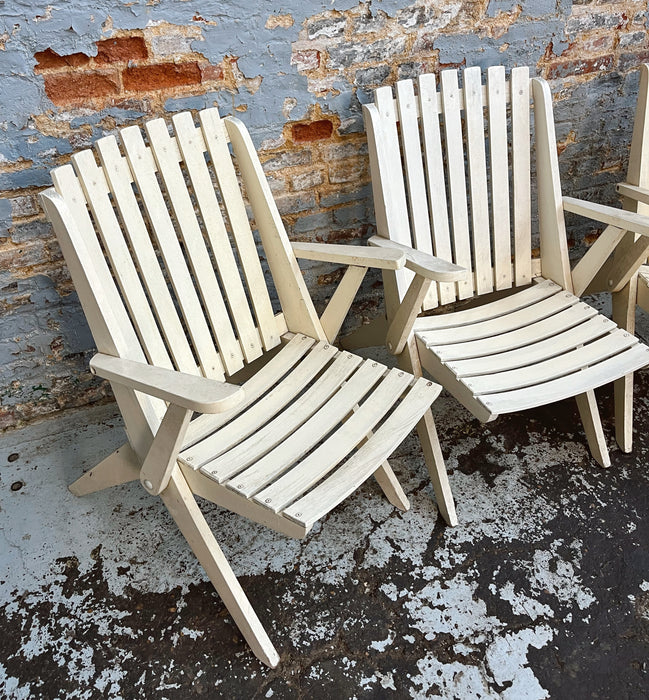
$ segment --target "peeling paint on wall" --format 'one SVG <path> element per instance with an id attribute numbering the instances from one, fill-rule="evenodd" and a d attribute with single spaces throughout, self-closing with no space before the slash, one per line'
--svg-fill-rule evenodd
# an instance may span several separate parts
<path id="1" fill-rule="evenodd" d="M 35 195 L 50 183 L 49 169 L 67 162 L 72 152 L 125 125 L 170 112 L 216 105 L 225 113 L 236 113 L 250 129 L 292 238 L 357 242 L 372 232 L 373 221 L 366 148 L 360 108 L 375 86 L 449 66 L 504 64 L 508 66 L 527 64 L 553 81 L 557 96 L 558 135 L 563 147 L 561 164 L 570 193 L 613 200 L 613 184 L 625 167 L 638 63 L 649 58 L 645 2 L 630 0 L 608 3 L 561 0 L 419 0 L 415 2 L 392 0 L 272 3 L 156 0 L 121 2 L 89 1 L 45 6 L 32 0 L 4 0 L 0 20 L 0 305 L 3 312 L 0 339 L 4 362 L 0 369 L 0 428 L 80 402 L 104 400 L 107 391 L 87 378 L 86 361 L 93 348 L 56 242 L 42 215 Z M 339 273 L 315 262 L 304 267 L 318 306 L 322 308 Z M 369 276 L 354 309 L 355 322 L 377 315 L 381 303 L 377 276 Z M 597 239 L 595 230 L 575 229 L 572 243 L 578 248 Z M 61 351 L 47 351 L 57 337 Z"/>

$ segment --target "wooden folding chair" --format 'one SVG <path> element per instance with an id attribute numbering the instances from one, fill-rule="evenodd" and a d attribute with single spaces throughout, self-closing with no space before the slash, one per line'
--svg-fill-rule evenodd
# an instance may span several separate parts
<path id="1" fill-rule="evenodd" d="M 543 79 L 530 79 L 528 68 L 514 68 L 508 80 L 503 66 L 488 68 L 484 85 L 478 66 L 463 70 L 461 87 L 457 70 L 441 71 L 438 90 L 435 75 L 421 75 L 416 86 L 408 79 L 376 90 L 375 103 L 363 106 L 368 136 L 378 235 L 370 240 L 373 245 L 406 253 L 406 270 L 383 271 L 388 319 L 387 348 L 418 374 L 422 366 L 481 421 L 490 421 L 501 415 L 575 396 L 593 458 L 606 467 L 610 462 L 593 389 L 619 379 L 616 404 L 617 440 L 624 451 L 631 450 L 632 399 L 625 376 L 649 362 L 649 348 L 578 298 L 597 276 L 614 292 L 636 273 L 641 259 L 625 253 L 610 268 L 607 259 L 628 230 L 640 235 L 630 253 L 646 252 L 649 241 L 649 217 L 561 195 L 550 88 Z M 575 212 L 609 225 L 572 271 L 569 264 L 564 211 Z M 465 281 L 446 283 L 450 262 L 470 272 Z M 534 184 L 531 165 L 532 108 L 536 156 Z M 533 257 L 533 233 L 538 221 L 540 259 Z M 455 310 L 454 304 L 471 299 L 467 309 Z"/>
<path id="2" fill-rule="evenodd" d="M 374 474 L 390 502 L 404 511 L 410 504 L 386 459 L 418 422 L 421 433 L 432 426 L 425 448 L 434 453 L 429 463 L 444 518 L 455 523 L 454 506 L 428 408 L 441 389 L 434 383 L 336 349 L 332 344 L 368 266 L 395 269 L 403 265 L 403 253 L 350 246 L 307 244 L 290 245 L 248 133 L 237 118 L 221 119 L 215 108 L 199 112 L 199 126 L 189 112 L 173 116 L 173 136 L 165 119 L 145 123 L 147 144 L 138 125 L 121 130 L 122 152 L 114 135 L 96 141 L 100 165 L 90 149 L 75 154 L 71 164 L 53 170 L 54 187 L 42 193 L 43 206 L 54 227 L 99 351 L 91 361 L 91 371 L 109 380 L 124 419 L 128 442 L 69 487 L 79 496 L 137 478 L 151 495 L 160 495 L 255 654 L 271 667 L 280 660 L 195 502 L 194 493 L 284 534 L 303 538 L 315 523 Z M 295 256 L 350 265 L 321 319 L 316 315 Z M 244 184 L 278 300 L 274 300 L 263 270 L 237 175 Z"/>

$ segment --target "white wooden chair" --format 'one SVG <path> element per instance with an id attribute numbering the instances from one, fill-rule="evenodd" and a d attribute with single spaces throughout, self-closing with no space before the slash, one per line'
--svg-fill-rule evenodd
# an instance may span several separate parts
<path id="1" fill-rule="evenodd" d="M 392 504 L 404 510 L 410 506 L 386 459 L 419 421 L 420 432 L 432 426 L 426 445 L 441 512 L 448 521 L 456 522 L 454 507 L 428 407 L 442 389 L 434 383 L 336 349 L 331 343 L 369 266 L 394 269 L 404 264 L 403 253 L 350 246 L 303 244 L 290 245 L 248 133 L 237 118 L 221 119 L 215 108 L 199 112 L 199 126 L 189 112 L 173 116 L 173 136 L 161 118 L 145 124 L 147 142 L 138 125 L 121 130 L 122 152 L 114 135 L 96 141 L 100 165 L 90 149 L 75 154 L 71 164 L 53 170 L 54 187 L 42 193 L 42 202 L 58 238 L 98 348 L 90 370 L 110 381 L 124 420 L 129 441 L 69 487 L 79 496 L 137 478 L 151 495 L 160 495 L 255 654 L 271 667 L 280 660 L 195 502 L 194 493 L 284 534 L 301 538 L 320 519 L 373 474 Z M 318 318 L 296 261 L 296 256 L 350 265 L 322 317 Z M 238 173 L 245 186 L 281 310 L 275 311 L 240 188 Z"/>
<path id="2" fill-rule="evenodd" d="M 387 348 L 401 358 L 401 366 L 420 374 L 422 366 L 480 420 L 489 421 L 501 415 L 575 396 L 593 457 L 605 467 L 610 463 L 593 389 L 620 379 L 616 405 L 617 439 L 624 451 L 631 450 L 632 400 L 626 375 L 649 363 L 649 349 L 579 299 L 628 229 L 639 235 L 643 247 L 649 240 L 649 218 L 561 195 L 551 93 L 545 80 L 529 78 L 528 68 L 514 68 L 508 80 L 503 66 L 488 68 L 484 86 L 478 66 L 463 70 L 461 88 L 456 70 L 441 71 L 438 90 L 435 75 L 421 75 L 416 86 L 408 79 L 376 90 L 374 103 L 363 107 L 368 136 L 378 235 L 369 240 L 373 245 L 406 253 L 408 270 L 384 271 L 388 323 Z M 563 216 L 566 210 L 610 224 L 601 237 L 571 271 Z M 617 285 L 633 276 L 640 261 L 625 259 L 617 261 L 612 279 Z M 465 280 L 448 285 L 443 279 L 449 261 L 471 272 Z M 534 113 L 536 192 L 531 167 L 531 109 Z M 472 299 L 467 309 L 442 308 L 443 314 L 420 313 Z M 538 218 L 540 258 L 533 257 L 533 227 Z"/>

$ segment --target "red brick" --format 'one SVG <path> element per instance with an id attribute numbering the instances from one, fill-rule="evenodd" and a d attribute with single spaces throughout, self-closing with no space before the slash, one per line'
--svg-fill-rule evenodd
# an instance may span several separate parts
<path id="1" fill-rule="evenodd" d="M 610 70 L 614 62 L 614 57 L 611 53 L 600 56 L 591 58 L 578 59 L 567 61 L 556 61 L 548 65 L 547 78 L 552 79 L 596 72 L 603 70 Z"/>
<path id="2" fill-rule="evenodd" d="M 90 57 L 82 53 L 76 53 L 62 56 L 48 48 L 44 51 L 35 53 L 34 58 L 39 62 L 35 67 L 35 72 L 40 72 L 44 70 L 59 69 L 70 67 L 80 67 L 86 65 L 90 61 Z"/>
<path id="3" fill-rule="evenodd" d="M 291 65 L 295 65 L 298 70 L 314 70 L 319 68 L 321 59 L 319 50 L 297 50 L 292 53 L 291 58 Z"/>
<path id="4" fill-rule="evenodd" d="M 329 120 L 325 119 L 309 123 L 302 123 L 294 124 L 292 128 L 292 138 L 294 142 L 299 142 L 320 140 L 329 138 L 333 132 L 333 123 Z"/>
<path id="5" fill-rule="evenodd" d="M 148 53 L 144 38 L 137 36 L 130 37 L 120 37 L 108 39 L 97 42 L 97 50 L 96 62 L 101 63 L 124 62 L 131 60 L 144 59 L 148 57 Z"/>
<path id="6" fill-rule="evenodd" d="M 197 84 L 201 82 L 201 70 L 196 62 L 178 64 L 168 63 L 143 66 L 129 67 L 122 72 L 124 87 L 125 91 L 144 91 L 161 90 L 186 85 Z"/>
<path id="7" fill-rule="evenodd" d="M 117 72 L 113 71 L 107 72 L 75 72 L 71 73 L 67 72 L 45 75 L 45 90 L 47 95 L 53 103 L 58 105 L 73 104 L 83 100 L 119 94 L 119 80 Z"/>
<path id="8" fill-rule="evenodd" d="M 224 79 L 224 74 L 223 69 L 221 65 L 217 65 L 205 64 L 200 67 L 201 73 L 201 78 L 202 82 L 216 81 L 220 81 Z"/>

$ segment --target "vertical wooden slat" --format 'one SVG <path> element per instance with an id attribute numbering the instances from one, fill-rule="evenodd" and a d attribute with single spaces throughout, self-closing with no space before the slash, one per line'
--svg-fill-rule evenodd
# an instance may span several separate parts
<path id="1" fill-rule="evenodd" d="M 513 200 L 515 272 L 515 282 L 518 287 L 531 282 L 531 210 L 530 135 L 530 92 L 529 69 L 525 67 L 515 67 L 511 73 L 511 102 L 512 148 Z"/>
<path id="2" fill-rule="evenodd" d="M 139 126 L 124 128 L 121 133 L 133 175 L 153 229 L 171 282 L 173 286 L 203 372 L 205 376 L 224 379 L 223 366 L 217 353 L 197 294 L 164 199 L 156 177 L 156 166 L 152 152 L 144 143 Z"/>
<path id="3" fill-rule="evenodd" d="M 191 113 L 185 112 L 175 115 L 172 119 L 179 147 L 189 175 L 192 186 L 211 247 L 230 311 L 246 360 L 250 362 L 262 353 L 262 345 L 259 333 L 255 326 L 235 259 L 205 158 L 207 149 L 202 132 L 195 124 Z"/>
<path id="4" fill-rule="evenodd" d="M 115 136 L 108 136 L 97 141 L 95 145 L 98 151 L 103 170 L 118 210 L 134 257 L 138 266 L 169 351 L 177 369 L 192 374 L 200 373 L 162 272 L 145 223 L 132 187 L 132 175 L 127 161 L 120 153 Z"/>
<path id="5" fill-rule="evenodd" d="M 375 90 L 375 103 L 378 113 L 378 119 L 372 121 L 374 128 L 378 130 L 371 147 L 376 149 L 376 160 L 380 163 L 382 194 L 381 198 L 385 216 L 386 231 L 384 235 L 397 242 L 409 246 L 414 246 L 410 224 L 399 142 L 395 104 L 391 87 L 385 86 Z M 403 298 L 414 275 L 409 270 L 401 270 L 396 273 L 397 286 L 400 298 Z"/>
<path id="6" fill-rule="evenodd" d="M 408 187 L 408 197 L 411 221 L 412 236 L 415 248 L 429 254 L 433 253 L 431 230 L 428 207 L 428 201 L 422 156 L 422 149 L 419 125 L 417 117 L 417 106 L 412 80 L 403 80 L 396 83 L 396 93 L 400 126 L 403 157 L 406 173 L 406 179 Z M 426 299 L 431 306 L 437 306 L 436 286 L 431 286 Z"/>
<path id="7" fill-rule="evenodd" d="M 228 374 L 233 374 L 243 367 L 243 355 L 233 330 L 223 298 L 183 175 L 179 164 L 180 152 L 176 140 L 169 135 L 166 121 L 161 118 L 145 123 L 146 130 L 151 148 L 157 163 L 159 172 L 167 192 L 167 198 L 173 210 L 184 245 L 186 255 L 192 271 L 194 282 L 200 292 L 206 317 L 209 321 L 216 340 L 221 360 Z"/>
<path id="8" fill-rule="evenodd" d="M 439 120 L 439 97 L 436 87 L 435 74 L 423 74 L 418 79 L 421 120 L 426 168 L 427 186 L 432 224 L 433 251 L 436 256 L 449 261 L 453 261 L 449 224 L 444 167 Z M 440 303 L 445 304 L 456 300 L 456 285 L 451 283 L 437 284 Z M 429 298 L 428 296 L 424 304 L 428 309 Z"/>
<path id="9" fill-rule="evenodd" d="M 512 284 L 511 232 L 509 166 L 507 131 L 507 110 L 506 106 L 508 85 L 505 80 L 505 70 L 503 66 L 491 66 L 487 71 L 488 111 L 492 212 L 493 250 L 495 285 L 497 290 L 510 288 Z"/>
<path id="10" fill-rule="evenodd" d="M 109 188 L 103 170 L 97 166 L 93 153 L 87 149 L 73 156 L 72 160 L 85 194 L 107 254 L 110 260 L 114 275 L 121 289 L 123 298 L 135 326 L 148 359 L 154 365 L 172 370 L 173 366 L 158 328 L 129 250 L 124 238 L 118 219 L 109 198 Z"/>
<path id="11" fill-rule="evenodd" d="M 202 110 L 199 115 L 201 127 L 222 196 L 243 271 L 249 291 L 258 326 L 265 348 L 269 349 L 279 344 L 279 337 L 270 299 L 250 225 L 227 141 L 227 133 L 216 108 Z"/>
<path id="12" fill-rule="evenodd" d="M 478 66 L 465 69 L 463 73 L 464 86 L 465 120 L 470 200 L 471 204 L 472 237 L 473 245 L 476 292 L 481 294 L 493 291 L 494 286 L 491 253 L 485 143 L 485 130 L 483 108 L 481 70 Z"/>
<path id="13" fill-rule="evenodd" d="M 473 271 L 469 230 L 464 154 L 460 108 L 460 94 L 456 70 L 446 70 L 441 72 L 441 87 L 448 172 L 448 178 L 454 250 L 454 263 Z M 458 295 L 461 300 L 472 296 L 474 289 L 473 276 L 466 281 L 458 282 Z"/>

